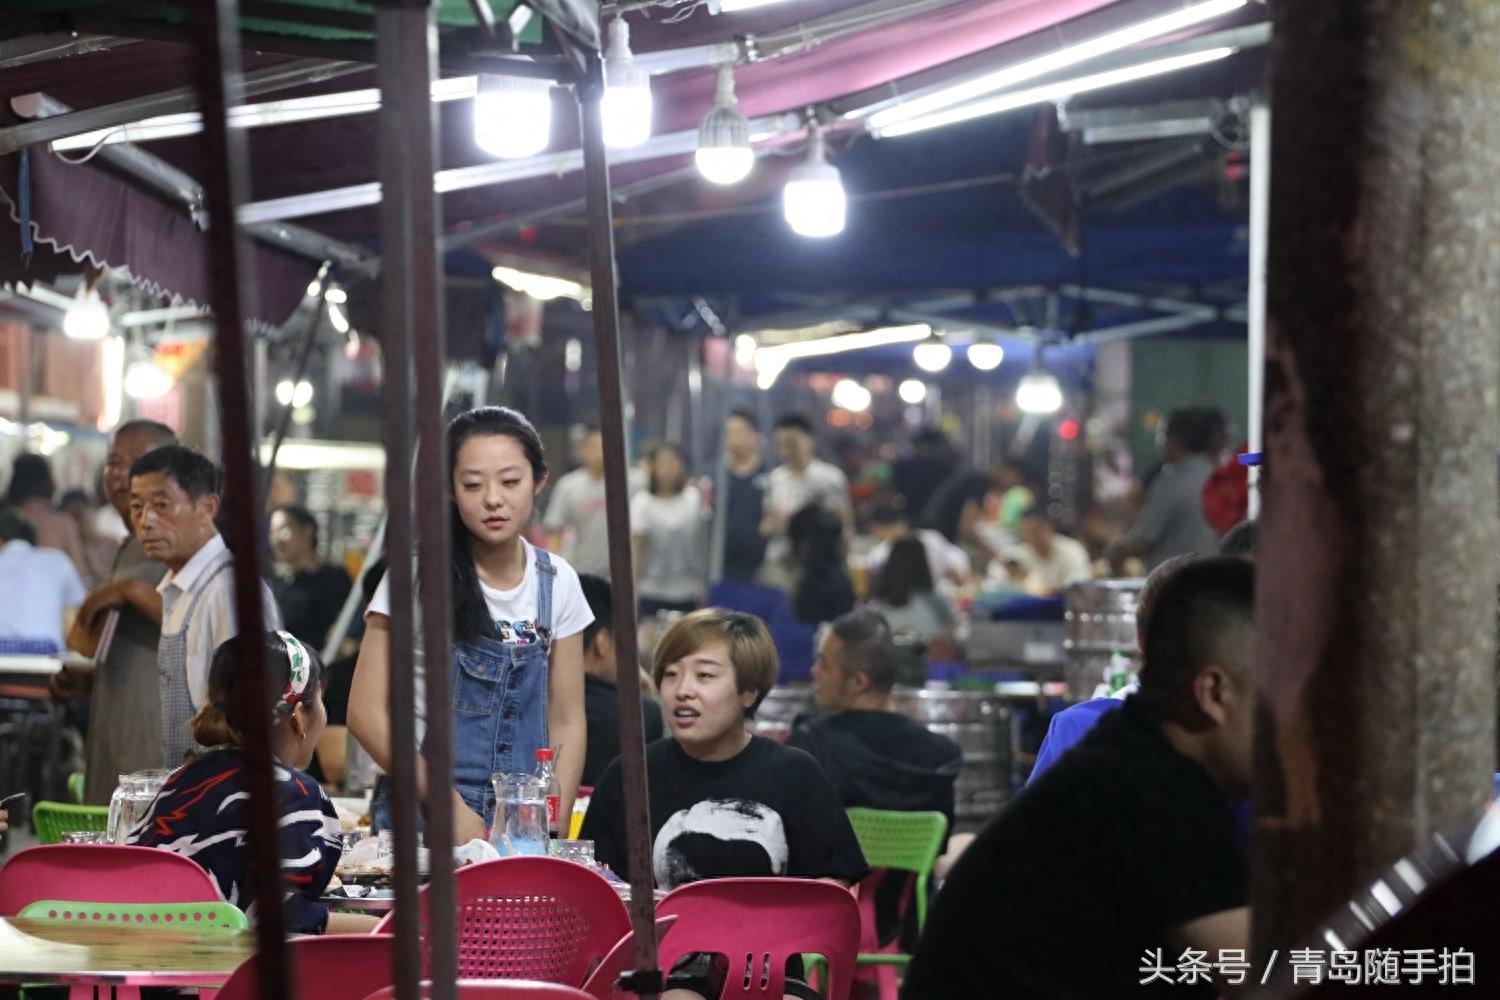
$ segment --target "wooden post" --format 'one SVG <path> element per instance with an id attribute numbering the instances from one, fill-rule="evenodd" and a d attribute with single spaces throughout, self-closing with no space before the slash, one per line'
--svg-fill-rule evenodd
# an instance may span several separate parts
<path id="1" fill-rule="evenodd" d="M 1256 953 L 1302 945 L 1336 907 L 1430 835 L 1463 823 L 1486 801 L 1495 760 L 1495 671 L 1497 389 L 1500 385 L 1500 253 L 1492 234 L 1500 217 L 1500 138 L 1493 124 L 1500 94 L 1500 6 L 1488 0 L 1411 3 L 1406 0 L 1279 0 L 1274 15 L 1267 354 L 1256 660 L 1264 711 L 1258 733 L 1253 934 Z"/>

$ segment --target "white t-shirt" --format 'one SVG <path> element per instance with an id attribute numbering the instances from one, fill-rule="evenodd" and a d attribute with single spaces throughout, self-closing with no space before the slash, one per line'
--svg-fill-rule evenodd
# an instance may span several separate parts
<path id="1" fill-rule="evenodd" d="M 778 466 L 768 474 L 765 508 L 779 519 L 782 525 L 780 532 L 769 541 L 766 560 L 773 562 L 784 560 L 790 554 L 790 543 L 785 532 L 791 517 L 809 504 L 818 503 L 832 511 L 842 513 L 849 508 L 848 482 L 843 472 L 836 466 L 814 458 L 800 475 L 784 465 Z"/>
<path id="2" fill-rule="evenodd" d="M 705 519 L 699 491 L 694 486 L 687 486 L 675 497 L 661 497 L 645 491 L 633 495 L 631 503 L 631 528 L 634 535 L 644 540 L 644 550 L 638 590 L 642 597 L 665 601 L 685 602 L 699 599 L 706 575 L 704 552 Z"/>
<path id="3" fill-rule="evenodd" d="M 526 562 L 523 578 L 518 586 L 509 590 L 501 590 L 480 584 L 483 595 L 499 635 L 504 641 L 528 644 L 536 642 L 539 608 L 534 546 L 522 539 Z M 581 633 L 594 619 L 582 591 L 578 574 L 568 562 L 559 556 L 548 553 L 555 571 L 552 594 L 552 635 L 554 641 Z M 416 677 L 416 707 L 419 743 L 425 731 L 425 675 L 419 646 L 414 666 Z M 389 580 L 387 576 L 381 580 L 365 614 L 390 615 Z"/>
<path id="4" fill-rule="evenodd" d="M 1073 584 L 1090 580 L 1093 576 L 1092 565 L 1086 549 L 1080 542 L 1060 534 L 1054 534 L 1050 554 L 1044 557 L 1029 545 L 1020 545 L 1007 554 L 1007 560 L 1013 560 L 1024 568 L 1023 587 L 1028 591 L 1042 593 L 1055 593 Z"/>
<path id="5" fill-rule="evenodd" d="M 950 543 L 942 533 L 932 529 L 919 529 L 913 533 L 924 547 L 935 588 L 939 587 L 945 579 L 954 582 L 953 578 L 966 579 L 971 574 L 971 560 L 962 547 Z M 892 543 L 888 541 L 882 541 L 871 549 L 866 557 L 866 567 L 871 574 L 878 574 L 888 559 Z"/>

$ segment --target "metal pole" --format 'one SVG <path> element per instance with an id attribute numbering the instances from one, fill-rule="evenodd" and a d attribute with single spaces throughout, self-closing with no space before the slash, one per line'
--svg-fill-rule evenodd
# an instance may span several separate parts
<path id="1" fill-rule="evenodd" d="M 235 642 L 244 721 L 243 741 L 250 798 L 249 834 L 253 891 L 257 905 L 257 975 L 260 997 L 294 998 L 284 944 L 277 802 L 272 771 L 268 685 L 265 672 L 258 516 L 252 505 L 256 492 L 256 463 L 251 432 L 245 328 L 251 261 L 239 229 L 233 223 L 235 210 L 247 189 L 245 171 L 248 162 L 242 134 L 228 127 L 228 109 L 242 101 L 236 0 L 206 0 L 194 6 L 194 22 L 198 37 L 198 88 L 203 114 L 202 151 L 208 214 L 213 308 L 227 510 L 224 527 L 229 548 L 234 554 L 235 611 L 240 628 Z"/>
<path id="2" fill-rule="evenodd" d="M 1270 167 L 1271 111 L 1265 103 L 1258 102 L 1250 111 L 1250 159 L 1248 319 L 1247 324 L 1248 356 L 1248 450 L 1259 454 L 1263 446 L 1263 415 L 1266 336 L 1266 268 L 1270 201 Z M 1257 517 L 1260 509 L 1260 467 L 1249 467 L 1248 472 L 1248 517 Z"/>
<path id="3" fill-rule="evenodd" d="M 314 283 L 317 289 L 313 307 L 306 323 L 295 369 L 291 382 L 293 386 L 293 396 L 282 405 L 264 473 L 264 484 L 259 507 L 264 509 L 269 499 L 280 450 L 289 431 L 294 409 L 295 388 L 304 378 L 316 340 L 318 329 L 327 305 L 325 297 L 331 277 L 331 262 L 325 260 L 318 270 Z M 266 388 L 264 382 L 268 369 L 257 373 L 256 400 L 263 398 Z M 257 424 L 254 441 L 258 444 L 264 426 Z M 264 338 L 258 338 L 258 343 L 263 343 Z M 257 362 L 262 357 L 257 351 Z"/>
<path id="4" fill-rule="evenodd" d="M 658 968 L 655 931 L 650 817 L 639 675 L 629 508 L 618 302 L 608 166 L 604 144 L 601 104 L 604 89 L 602 60 L 597 52 L 585 53 L 585 73 L 578 85 L 584 165 L 602 437 L 604 447 L 607 525 L 614 610 L 613 631 L 618 662 L 626 666 L 617 673 L 620 708 L 620 740 L 632 898 L 630 907 L 634 936 L 634 971 L 631 990 L 650 1000 L 658 995 L 662 985 Z"/>
<path id="5" fill-rule="evenodd" d="M 441 428 L 443 345 L 440 323 L 436 196 L 433 189 L 434 113 L 428 92 L 435 71 L 436 29 L 427 0 L 389 0 L 377 6 L 377 77 L 381 93 L 379 170 L 385 196 L 380 208 L 386 356 L 388 536 L 392 605 L 390 656 L 391 680 L 393 819 L 396 834 L 397 934 L 395 977 L 399 1000 L 416 1000 L 423 966 L 417 919 L 417 761 L 414 712 L 413 541 L 419 541 L 417 570 L 425 613 L 420 617 L 428 725 L 424 745 L 430 788 L 427 815 L 430 852 L 427 953 L 433 1000 L 453 1000 L 456 980 L 455 914 L 452 866 L 453 820 L 450 795 L 443 794 L 452 772 L 449 678 L 449 622 L 446 470 Z M 413 447 L 419 449 L 416 476 L 411 461 Z"/>

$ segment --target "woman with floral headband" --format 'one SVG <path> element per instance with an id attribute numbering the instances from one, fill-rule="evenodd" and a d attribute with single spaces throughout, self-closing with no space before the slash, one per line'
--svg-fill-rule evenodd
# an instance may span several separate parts
<path id="1" fill-rule="evenodd" d="M 333 806 L 320 785 L 304 773 L 327 720 L 322 698 L 326 674 L 319 657 L 287 631 L 265 632 L 265 653 L 272 720 L 270 736 L 278 811 L 278 848 L 282 873 L 284 922 L 288 933 L 363 932 L 374 928 L 375 918 L 363 915 L 331 913 L 320 900 L 341 857 L 340 826 Z M 205 749 L 169 777 L 144 819 L 129 834 L 126 842 L 174 851 L 193 859 L 213 877 L 225 899 L 255 919 L 255 897 L 250 879 L 249 810 L 246 756 L 241 746 L 243 715 L 237 684 L 240 672 L 230 640 L 218 647 L 211 663 L 207 701 L 191 722 L 195 738 Z"/>

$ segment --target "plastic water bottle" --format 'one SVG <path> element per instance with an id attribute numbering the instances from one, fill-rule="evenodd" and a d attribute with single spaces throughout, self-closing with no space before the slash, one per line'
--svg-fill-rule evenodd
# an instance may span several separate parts
<path id="1" fill-rule="evenodd" d="M 554 761 L 554 751 L 548 747 L 541 747 L 536 752 L 537 763 L 534 773 L 535 780 L 545 791 L 545 798 L 547 818 L 547 828 L 551 837 L 559 837 L 560 788 L 555 774 Z"/>
<path id="2" fill-rule="evenodd" d="M 1112 697 L 1130 683 L 1130 662 L 1128 657 L 1117 649 L 1111 656 L 1105 680 L 1108 696 Z"/>

